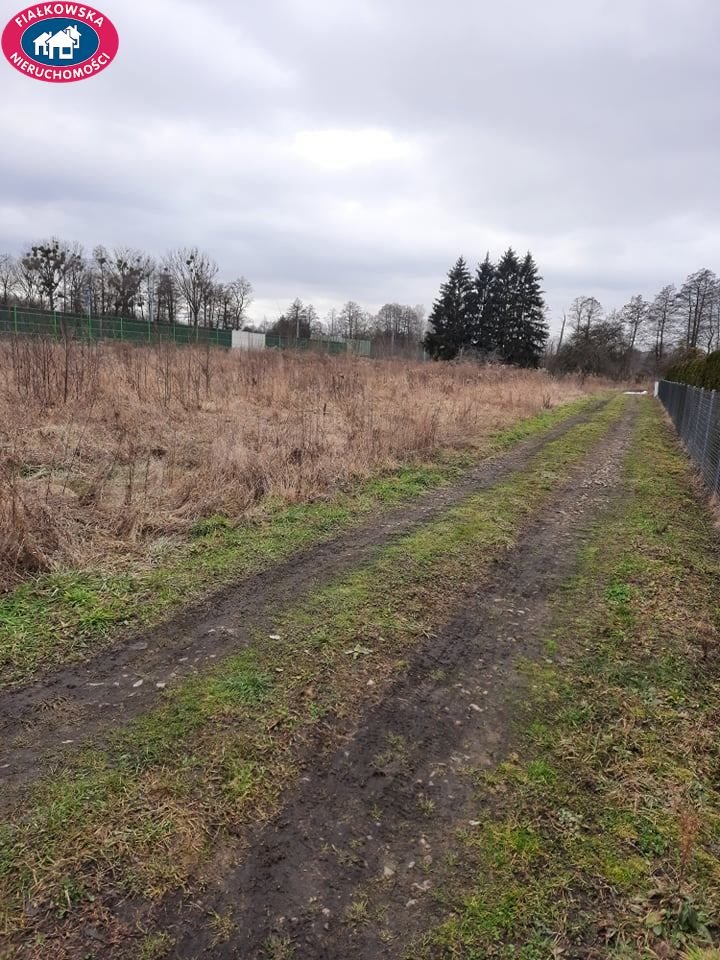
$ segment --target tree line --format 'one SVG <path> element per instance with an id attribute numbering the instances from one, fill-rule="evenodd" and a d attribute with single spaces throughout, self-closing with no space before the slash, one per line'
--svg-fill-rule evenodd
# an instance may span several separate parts
<path id="1" fill-rule="evenodd" d="M 195 247 L 173 250 L 159 261 L 140 251 L 128 248 L 117 248 L 112 251 L 101 245 L 86 253 L 81 245 L 52 238 L 33 245 L 18 256 L 0 253 L 0 304 L 62 312 L 75 315 L 114 316 L 163 323 L 183 322 L 195 326 L 241 329 L 254 292 L 251 283 L 243 276 L 228 282 L 220 282 L 217 278 L 219 266 L 211 257 Z"/>
<path id="2" fill-rule="evenodd" d="M 409 348 L 416 348 L 422 339 L 425 323 L 425 310 L 421 305 L 413 306 L 397 303 L 384 304 L 376 314 L 365 310 L 355 301 L 347 301 L 340 310 L 332 309 L 321 320 L 314 305 L 296 298 L 275 322 L 261 324 L 260 327 L 272 335 L 288 339 L 306 339 L 318 336 L 326 336 L 347 339 L 367 339 L 385 346 L 388 354 L 401 353 Z"/>
<path id="3" fill-rule="evenodd" d="M 462 356 L 471 356 L 526 367 L 538 367 L 543 359 L 548 333 L 545 303 L 539 273 L 531 252 L 521 259 L 510 247 L 496 264 L 491 261 L 488 253 L 472 275 L 464 258 L 460 257 L 449 271 L 429 318 L 430 328 L 425 339 L 426 350 L 436 359 L 450 360 Z"/>
<path id="4" fill-rule="evenodd" d="M 661 371 L 680 357 L 700 351 L 709 353 L 720 348 L 720 281 L 712 270 L 704 268 L 690 274 L 679 288 L 672 284 L 665 286 L 649 301 L 640 294 L 633 295 L 623 307 L 606 312 L 600 302 L 593 296 L 582 296 L 575 299 L 564 319 L 561 335 L 548 360 L 549 367 L 562 371 L 578 370 L 585 373 L 612 376 L 623 376 Z"/>
<path id="5" fill-rule="evenodd" d="M 159 260 L 136 249 L 96 247 L 89 254 L 79 245 L 54 238 L 32 245 L 18 256 L 0 253 L 0 305 L 61 312 L 77 316 L 120 317 L 158 323 L 183 323 L 196 327 L 259 330 L 287 339 L 327 336 L 349 339 L 371 339 L 385 347 L 389 355 L 415 349 L 425 333 L 425 308 L 388 302 L 376 314 L 363 309 L 355 300 L 321 318 L 313 305 L 296 298 L 278 319 L 251 324 L 246 314 L 253 299 L 253 285 L 243 276 L 227 282 L 218 280 L 219 265 L 206 253 L 196 247 L 173 250 Z"/>

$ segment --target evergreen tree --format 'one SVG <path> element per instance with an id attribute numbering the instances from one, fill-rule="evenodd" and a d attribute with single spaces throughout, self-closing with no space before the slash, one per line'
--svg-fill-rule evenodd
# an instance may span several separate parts
<path id="1" fill-rule="evenodd" d="M 463 348 L 472 347 L 474 303 L 474 292 L 472 279 L 464 259 L 460 257 L 448 273 L 447 280 L 441 285 L 439 297 L 434 304 L 429 320 L 430 329 L 425 339 L 425 347 L 434 359 L 452 360 Z"/>
<path id="2" fill-rule="evenodd" d="M 317 321 L 317 313 L 312 305 L 305 305 L 301 299 L 297 298 L 290 305 L 285 313 L 280 316 L 270 329 L 271 335 L 291 340 L 296 339 L 310 339 L 312 322 Z"/>
<path id="3" fill-rule="evenodd" d="M 426 347 L 434 358 L 451 359 L 467 348 L 485 356 L 496 354 L 503 362 L 526 367 L 537 367 L 541 361 L 548 335 L 541 281 L 534 259 L 529 252 L 521 262 L 512 248 L 508 248 L 497 265 L 493 265 L 488 254 L 479 266 L 473 279 L 469 275 L 464 259 L 460 258 L 448 274 L 430 318 L 431 329 L 426 338 Z"/>
<path id="4" fill-rule="evenodd" d="M 473 306 L 474 316 L 473 345 L 478 352 L 486 355 L 491 353 L 495 350 L 497 333 L 496 326 L 496 316 L 493 302 L 495 278 L 495 268 L 491 261 L 488 253 L 477 269 L 474 284 L 474 291 Z"/>
<path id="5" fill-rule="evenodd" d="M 512 362 L 512 357 L 516 351 L 519 337 L 519 278 L 520 264 L 516 255 L 512 248 L 508 248 L 496 267 L 493 291 L 490 303 L 495 325 L 495 348 L 504 362 Z"/>
<path id="6" fill-rule="evenodd" d="M 549 332 L 545 316 L 545 304 L 541 287 L 541 278 L 532 255 L 528 252 L 520 266 L 519 277 L 518 302 L 519 312 L 517 327 L 517 337 L 515 349 L 510 361 L 524 367 L 538 367 L 542 359 Z"/>

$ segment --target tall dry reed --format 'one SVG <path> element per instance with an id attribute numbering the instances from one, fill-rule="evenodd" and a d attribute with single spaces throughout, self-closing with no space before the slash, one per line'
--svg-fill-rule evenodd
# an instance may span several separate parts
<path id="1" fill-rule="evenodd" d="M 322 497 L 344 484 L 431 454 L 439 448 L 478 445 L 490 432 L 594 388 L 575 379 L 553 380 L 547 374 L 468 364 L 427 364 L 269 352 L 247 354 L 213 349 L 117 344 L 57 343 L 38 339 L 4 341 L 0 350 L 0 590 L 29 574 L 67 564 L 84 566 L 146 560 L 159 544 L 182 538 L 197 519 L 218 513 L 240 518 L 270 494 L 290 502 Z"/>

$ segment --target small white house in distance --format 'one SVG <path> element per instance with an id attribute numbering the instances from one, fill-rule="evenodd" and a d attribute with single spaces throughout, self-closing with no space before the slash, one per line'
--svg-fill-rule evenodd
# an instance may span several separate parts
<path id="1" fill-rule="evenodd" d="M 265 334 L 246 331 L 240 331 L 232 330 L 232 348 L 250 351 L 264 350 L 266 345 Z"/>

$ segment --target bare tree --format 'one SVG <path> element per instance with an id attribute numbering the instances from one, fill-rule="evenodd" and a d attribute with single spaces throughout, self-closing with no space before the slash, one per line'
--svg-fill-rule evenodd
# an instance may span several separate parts
<path id="1" fill-rule="evenodd" d="M 559 352 L 562 347 L 563 343 L 564 336 L 567 323 L 567 312 L 563 311 L 563 317 L 562 324 L 558 342 L 556 352 Z"/>
<path id="2" fill-rule="evenodd" d="M 649 306 L 648 313 L 649 330 L 652 341 L 655 360 L 659 363 L 664 357 L 669 336 L 673 334 L 678 315 L 678 294 L 675 285 L 666 285 L 657 295 Z"/>
<path id="3" fill-rule="evenodd" d="M 172 324 L 176 322 L 179 296 L 174 276 L 169 265 L 164 263 L 157 273 L 155 292 L 156 306 L 155 306 L 157 322 L 166 322 Z"/>
<path id="4" fill-rule="evenodd" d="M 96 246 L 88 259 L 79 244 L 70 244 L 55 238 L 34 245 L 17 259 L 8 254 L 0 254 L 0 304 L 18 303 L 26 307 L 81 314 L 87 311 L 97 319 L 109 315 L 139 317 L 150 322 L 175 322 L 186 317 L 190 325 L 239 329 L 245 324 L 248 307 L 252 301 L 253 289 L 249 280 L 242 276 L 228 283 L 215 282 L 218 267 L 210 257 L 195 248 L 173 251 L 159 266 L 144 252 L 128 248 L 118 248 L 111 253 L 102 245 Z"/>
<path id="5" fill-rule="evenodd" d="M 305 313 L 305 318 L 308 330 L 308 336 L 312 338 L 312 336 L 322 334 L 323 330 L 322 323 L 316 309 L 313 304 L 308 304 Z"/>
<path id="6" fill-rule="evenodd" d="M 11 296 L 14 294 L 18 283 L 18 265 L 16 259 L 8 254 L 0 254 L 0 294 L 2 305 L 6 307 L 9 305 Z"/>
<path id="7" fill-rule="evenodd" d="M 628 351 L 621 311 L 613 311 L 605 318 L 594 322 L 588 327 L 586 322 L 574 328 L 552 360 L 552 369 L 567 372 L 579 372 L 586 375 L 599 375 L 613 377 L 627 376 L 627 357 Z"/>
<path id="8" fill-rule="evenodd" d="M 628 303 L 623 307 L 621 312 L 622 320 L 627 332 L 626 336 L 629 351 L 632 352 L 638 344 L 639 336 L 647 320 L 649 305 L 640 294 L 631 297 Z"/>
<path id="9" fill-rule="evenodd" d="M 589 339 L 593 328 L 597 324 L 603 319 L 603 307 L 596 298 L 581 296 L 573 301 L 568 314 L 568 321 L 570 326 L 577 338 Z"/>
<path id="10" fill-rule="evenodd" d="M 21 262 L 26 288 L 38 291 L 42 305 L 47 302 L 51 311 L 55 311 L 59 289 L 65 275 L 66 268 L 69 252 L 67 245 L 54 238 L 49 241 L 33 245 L 29 251 L 24 255 Z"/>
<path id="11" fill-rule="evenodd" d="M 83 248 L 80 244 L 75 243 L 67 248 L 67 254 L 61 287 L 57 297 L 62 300 L 63 311 L 79 314 L 83 312 L 85 303 L 92 284 L 92 277 L 87 265 Z"/>
<path id="12" fill-rule="evenodd" d="M 702 269 L 688 276 L 679 293 L 678 302 L 685 318 L 685 345 L 690 348 L 696 348 L 707 335 L 712 340 L 713 321 L 718 299 L 718 280 L 714 272 L 708 269 Z"/>
<path id="13" fill-rule="evenodd" d="M 132 317 L 136 315 L 136 310 L 143 307 L 145 300 L 143 285 L 154 269 L 151 258 L 141 252 L 126 248 L 120 248 L 115 250 L 108 264 L 107 287 L 109 301 L 116 316 Z"/>
<path id="14" fill-rule="evenodd" d="M 42 299 L 39 286 L 39 278 L 37 272 L 33 266 L 31 258 L 23 256 L 17 261 L 17 283 L 19 298 L 26 307 L 33 307 L 38 305 L 42 306 Z"/>
<path id="15" fill-rule="evenodd" d="M 410 343 L 417 343 L 422 339 L 425 312 L 423 307 L 419 306 L 414 307 L 397 303 L 389 303 L 381 307 L 372 324 L 374 337 L 385 342 L 391 354 L 395 352 L 396 344 L 406 346 Z"/>
<path id="16" fill-rule="evenodd" d="M 348 339 L 360 339 L 366 330 L 367 322 L 367 316 L 360 306 L 355 301 L 348 301 L 341 310 L 338 319 L 339 326 L 343 336 Z"/>
<path id="17" fill-rule="evenodd" d="M 107 310 L 106 291 L 106 274 L 108 271 L 108 264 L 110 260 L 110 255 L 104 246 L 98 244 L 93 251 L 93 261 L 97 269 L 97 278 L 99 289 L 99 303 L 96 298 L 96 307 L 95 312 L 104 317 Z"/>
<path id="18" fill-rule="evenodd" d="M 195 248 L 174 250 L 168 257 L 168 265 L 172 273 L 175 284 L 187 307 L 188 321 L 194 328 L 199 325 L 201 313 L 207 319 L 208 300 L 212 293 L 212 284 L 218 272 L 218 265 L 206 254 Z"/>
<path id="19" fill-rule="evenodd" d="M 336 336 L 338 329 L 338 312 L 335 308 L 331 308 L 326 315 L 325 323 L 329 336 L 332 337 Z"/>
<path id="20" fill-rule="evenodd" d="M 248 309 L 253 299 L 253 287 L 249 280 L 242 276 L 224 286 L 228 298 L 229 318 L 229 325 L 231 329 L 240 330 L 243 326 L 246 319 Z"/>

